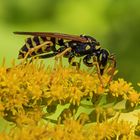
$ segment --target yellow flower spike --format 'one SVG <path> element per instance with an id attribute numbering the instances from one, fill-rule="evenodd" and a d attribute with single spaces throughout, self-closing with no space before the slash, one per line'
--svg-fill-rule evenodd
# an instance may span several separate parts
<path id="1" fill-rule="evenodd" d="M 104 87 L 108 86 L 109 83 L 108 83 L 110 79 L 110 76 L 106 73 L 102 76 L 102 80 Z"/>
<path id="2" fill-rule="evenodd" d="M 4 109 L 4 107 L 2 103 L 0 103 L 0 111 L 3 111 Z"/>
<path id="3" fill-rule="evenodd" d="M 129 92 L 128 99 L 129 101 L 135 104 L 138 104 L 140 101 L 140 94 L 137 93 L 137 91 L 133 90 Z"/>
<path id="4" fill-rule="evenodd" d="M 64 122 L 64 131 L 63 129 L 65 136 L 66 134 L 66 136 L 68 140 L 73 139 L 77 139 L 78 138 L 80 140 L 84 140 L 85 139 L 83 134 L 82 136 L 82 131 L 83 127 L 79 122 L 74 120 L 75 119 L 66 119 Z M 74 135 L 71 135 L 72 134 Z"/>
<path id="5" fill-rule="evenodd" d="M 135 133 L 134 131 L 135 135 L 136 135 L 140 137 L 140 114 L 139 112 L 136 116 L 138 117 L 138 121 L 136 126 L 135 127 Z"/>
<path id="6" fill-rule="evenodd" d="M 42 94 L 42 92 L 39 86 L 37 85 L 32 84 L 32 85 L 28 87 L 29 93 L 31 94 L 32 98 L 33 99 L 37 99 L 41 98 Z"/>
<path id="7" fill-rule="evenodd" d="M 11 139 L 15 140 L 20 139 L 35 139 L 37 138 L 42 140 L 51 139 L 55 139 L 59 140 L 63 139 L 70 140 L 77 140 L 75 139 L 83 140 L 87 140 L 87 139 L 91 140 L 114 139 L 121 139 L 125 140 L 128 139 L 135 140 L 134 133 L 133 135 L 132 125 L 129 123 L 125 121 L 119 121 L 119 122 L 114 119 L 112 121 L 108 121 L 101 123 L 97 124 L 93 124 L 86 126 L 85 126 L 78 121 L 75 120 L 71 118 L 67 118 L 64 122 L 64 124 L 63 125 L 57 124 L 53 126 L 49 124 L 42 123 L 38 124 L 35 123 L 27 125 L 20 126 L 20 128 L 15 128 L 9 131 L 11 132 L 7 134 L 5 132 L 1 132 L 0 135 L 3 138 Z M 137 135 L 139 129 L 137 127 Z"/>
<path id="8" fill-rule="evenodd" d="M 50 88 L 51 92 L 50 93 L 52 98 L 54 101 L 57 100 L 63 100 L 65 96 L 64 93 L 65 93 L 64 89 L 62 85 L 54 85 Z"/>
<path id="9" fill-rule="evenodd" d="M 133 90 L 132 84 L 130 83 L 128 83 L 122 79 L 118 79 L 117 81 L 112 81 L 110 84 L 109 89 L 113 96 L 117 96 L 115 97 L 122 96 L 125 100 L 127 97 L 128 92 L 129 92 Z"/>
<path id="10" fill-rule="evenodd" d="M 108 122 L 106 122 L 102 123 L 93 125 L 92 124 L 88 131 L 89 135 L 90 135 L 91 139 L 92 140 L 93 137 L 93 140 L 98 140 L 96 139 L 100 140 L 105 139 L 109 139 L 110 140 L 112 138 L 113 139 L 114 138 L 115 140 L 114 128 L 112 124 Z"/>
<path id="11" fill-rule="evenodd" d="M 133 126 L 132 123 L 131 123 L 127 121 L 121 120 L 121 121 L 116 123 L 115 126 L 115 130 L 116 132 L 115 133 L 119 136 L 125 138 L 126 136 L 127 139 L 131 137 L 132 130 Z"/>
<path id="12" fill-rule="evenodd" d="M 89 118 L 89 116 L 85 113 L 81 113 L 78 118 L 77 121 L 81 124 L 83 125 L 90 121 Z"/>
<path id="13" fill-rule="evenodd" d="M 79 105 L 80 103 L 80 101 L 83 96 L 82 92 L 76 87 L 71 87 L 71 91 L 70 95 L 69 95 L 71 99 L 70 101 L 73 105 L 77 105 L 75 104 Z"/>
<path id="14" fill-rule="evenodd" d="M 101 95 L 102 94 L 106 91 L 105 90 L 102 86 L 98 86 L 97 89 L 97 94 Z"/>
<path id="15" fill-rule="evenodd" d="M 17 131 L 14 131 L 13 135 L 8 135 L 9 139 L 19 138 L 42 139 L 42 140 L 49 139 L 79 139 L 84 140 L 88 138 L 89 140 L 104 139 L 112 139 L 121 138 L 122 134 L 123 139 L 128 138 L 132 131 L 130 125 L 126 123 L 117 121 L 112 117 L 119 112 L 114 108 L 114 104 L 119 102 L 125 99 L 129 107 L 125 106 L 126 111 L 132 111 L 130 106 L 135 106 L 131 108 L 135 110 L 135 107 L 139 106 L 140 100 L 140 96 L 138 92 L 134 90 L 132 84 L 127 82 L 124 79 L 112 80 L 109 86 L 108 81 L 110 77 L 107 71 L 101 76 L 104 87 L 101 86 L 101 83 L 97 73 L 95 71 L 91 73 L 83 70 L 77 70 L 71 67 L 67 68 L 60 66 L 54 70 L 50 68 L 45 68 L 43 64 L 40 64 L 34 61 L 33 63 L 28 63 L 25 65 L 22 64 L 18 66 L 13 65 L 8 71 L 4 66 L 0 67 L 0 111 L 1 116 L 7 120 L 17 124 L 21 128 Z M 51 127 L 44 125 L 37 125 L 45 120 L 50 121 Z M 69 110 L 64 115 L 60 115 L 62 111 L 59 110 L 60 104 L 63 110 Z M 113 99 L 110 103 L 106 98 L 109 94 Z M 53 120 L 51 119 L 51 115 L 55 115 L 55 111 L 58 116 Z M 84 124 L 95 122 L 93 125 L 84 125 Z M 52 123 L 56 123 L 52 127 Z M 126 127 L 126 131 L 122 130 Z M 80 112 L 82 107 L 84 109 Z"/>
<path id="16" fill-rule="evenodd" d="M 106 107 L 105 114 L 106 112 L 106 117 L 111 118 L 109 117 L 114 117 L 116 114 L 115 108 L 114 110 L 112 107 L 108 107 L 107 109 Z"/>

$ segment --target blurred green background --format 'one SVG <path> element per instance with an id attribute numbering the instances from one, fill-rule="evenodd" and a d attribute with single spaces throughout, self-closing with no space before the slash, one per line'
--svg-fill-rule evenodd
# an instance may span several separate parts
<path id="1" fill-rule="evenodd" d="M 18 36 L 11 33 L 14 31 L 45 31 L 65 33 L 72 34 L 78 34 L 76 35 L 85 34 L 90 35 L 96 38 L 101 44 L 103 48 L 107 48 L 111 52 L 115 54 L 117 61 L 117 67 L 119 70 L 118 76 L 123 78 L 134 83 L 135 86 L 137 82 L 140 82 L 140 73 L 139 75 L 140 67 L 140 62 L 139 64 L 140 54 L 139 40 L 140 34 L 140 11 L 139 13 L 140 5 L 140 0 L 83 0 L 21 0 L 0 0 L 0 60 L 2 60 L 5 56 L 7 65 L 10 65 L 10 61 L 14 58 L 17 59 L 18 51 L 24 43 L 25 36 Z"/>

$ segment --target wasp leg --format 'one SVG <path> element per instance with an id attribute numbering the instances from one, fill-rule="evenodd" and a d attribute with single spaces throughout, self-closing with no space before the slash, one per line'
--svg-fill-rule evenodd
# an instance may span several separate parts
<path id="1" fill-rule="evenodd" d="M 101 76 L 100 69 L 99 65 L 97 61 L 94 61 L 93 64 L 94 65 L 96 66 L 97 70 L 98 77 L 102 86 L 103 88 L 104 86 Z"/>
<path id="2" fill-rule="evenodd" d="M 59 53 L 55 56 L 55 60 L 59 60 L 57 59 L 61 57 L 68 52 L 70 52 L 72 50 L 69 46 L 69 48 L 67 48 L 63 51 Z"/>
<path id="3" fill-rule="evenodd" d="M 80 68 L 81 62 L 81 58 L 79 62 L 74 61 L 75 57 L 74 53 L 71 52 L 69 55 L 68 60 L 69 64 L 73 66 L 76 66 L 76 69 L 79 70 Z"/>
<path id="4" fill-rule="evenodd" d="M 102 86 L 103 87 L 104 87 L 103 82 L 101 77 L 100 68 L 98 63 L 97 58 L 96 56 L 93 56 L 93 62 L 91 62 L 93 63 L 87 62 L 91 60 L 92 55 L 86 55 L 83 59 L 84 64 L 89 67 L 93 67 L 95 65 L 97 69 L 97 71 L 98 77 Z"/>
<path id="5" fill-rule="evenodd" d="M 55 51 L 54 53 L 50 53 L 46 54 L 46 53 L 35 56 L 36 57 L 41 59 L 50 58 L 56 56 L 56 55 Z"/>
<path id="6" fill-rule="evenodd" d="M 35 52 L 34 51 L 39 49 L 46 45 L 47 46 L 52 46 L 54 44 L 50 41 L 47 41 L 39 45 L 34 47 L 35 48 L 30 48 L 29 50 L 24 57 L 23 60 L 24 61 L 29 57 L 27 56 L 33 53 L 31 52 Z"/>
<path id="7" fill-rule="evenodd" d="M 107 58 L 112 61 L 112 66 L 113 64 L 111 71 L 110 70 L 110 75 L 111 75 L 109 80 L 108 83 L 109 85 L 111 81 L 112 81 L 115 70 L 116 66 L 116 60 L 114 56 L 113 55 L 109 55 L 111 56 Z"/>
<path id="8" fill-rule="evenodd" d="M 58 49 L 57 53 L 58 53 L 55 57 L 55 68 L 57 65 L 59 57 L 60 59 L 60 63 L 62 66 L 62 55 L 63 57 L 66 53 L 71 51 L 72 50 L 69 46 L 69 48 L 65 48 L 64 46 L 64 50 L 60 50 L 60 52 Z"/>
<path id="9" fill-rule="evenodd" d="M 83 58 L 83 62 L 86 66 L 91 67 L 93 67 L 93 63 L 87 62 L 91 60 L 91 55 L 87 55 Z"/>

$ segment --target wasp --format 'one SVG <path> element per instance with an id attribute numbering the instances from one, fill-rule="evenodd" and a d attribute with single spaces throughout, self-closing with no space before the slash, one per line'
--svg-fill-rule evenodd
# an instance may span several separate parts
<path id="1" fill-rule="evenodd" d="M 104 70 L 109 60 L 112 60 L 113 64 L 112 73 L 113 73 L 116 66 L 116 62 L 114 56 L 115 55 L 110 54 L 108 50 L 106 49 L 101 48 L 100 43 L 94 38 L 90 36 L 86 35 L 79 35 L 81 36 L 76 35 L 72 35 L 59 33 L 45 32 L 14 32 L 15 34 L 24 35 L 28 35 L 33 36 L 26 39 L 25 43 L 21 49 L 20 49 L 18 57 L 20 59 L 24 59 L 36 57 L 41 58 L 46 58 L 55 57 L 56 60 L 62 56 L 68 58 L 68 62 L 73 66 L 77 65 L 77 62 L 74 62 L 74 58 L 77 57 L 83 57 L 83 62 L 86 66 L 91 67 L 93 67 L 93 65 L 96 65 L 99 75 L 103 75 Z"/>

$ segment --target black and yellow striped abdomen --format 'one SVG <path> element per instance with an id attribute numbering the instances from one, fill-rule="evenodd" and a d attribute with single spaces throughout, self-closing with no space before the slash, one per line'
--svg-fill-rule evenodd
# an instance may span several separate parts
<path id="1" fill-rule="evenodd" d="M 56 50 L 55 46 L 57 41 L 56 38 L 47 37 L 43 36 L 36 36 L 28 38 L 27 38 L 24 45 L 23 46 L 20 50 L 19 53 L 18 58 L 21 59 L 25 57 L 28 52 L 32 49 L 32 52 L 30 53 L 29 54 L 27 57 L 28 58 L 42 54 L 47 53 L 51 51 L 55 52 Z M 43 45 L 40 47 L 36 47 L 44 43 L 46 42 L 50 42 L 50 45 Z"/>

